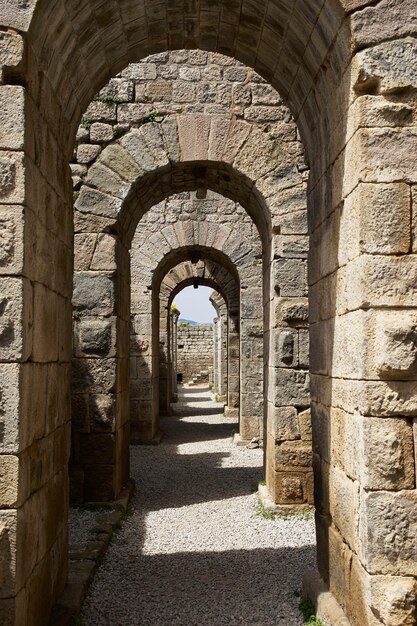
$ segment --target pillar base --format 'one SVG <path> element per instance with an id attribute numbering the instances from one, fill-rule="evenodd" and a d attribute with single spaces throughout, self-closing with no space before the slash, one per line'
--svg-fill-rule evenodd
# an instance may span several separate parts
<path id="1" fill-rule="evenodd" d="M 331 626 L 352 626 L 340 605 L 321 578 L 318 570 L 310 570 L 305 573 L 303 580 L 303 596 L 308 597 L 313 603 L 315 607 L 317 617 L 325 624 Z"/>
<path id="2" fill-rule="evenodd" d="M 228 407 L 227 404 L 224 408 L 224 415 L 227 417 L 233 417 L 238 418 L 239 416 L 239 409 L 237 408 Z"/>
<path id="3" fill-rule="evenodd" d="M 307 503 L 293 504 L 279 504 L 275 503 L 269 492 L 268 487 L 260 484 L 258 487 L 258 496 L 265 510 L 272 513 L 287 515 L 293 513 L 311 512 L 313 514 L 314 510 L 313 506 Z"/>

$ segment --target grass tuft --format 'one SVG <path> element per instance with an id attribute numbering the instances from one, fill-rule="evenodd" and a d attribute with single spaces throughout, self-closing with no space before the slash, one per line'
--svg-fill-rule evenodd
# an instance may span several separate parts
<path id="1" fill-rule="evenodd" d="M 315 608 L 312 602 L 309 598 L 301 598 L 299 605 L 299 609 L 302 614 L 304 622 L 304 626 L 324 626 L 322 622 L 316 615 Z"/>
<path id="2" fill-rule="evenodd" d="M 264 519 L 269 520 L 275 520 L 276 516 L 275 512 L 269 511 L 266 510 L 262 502 L 258 497 L 256 508 L 256 514 Z"/>

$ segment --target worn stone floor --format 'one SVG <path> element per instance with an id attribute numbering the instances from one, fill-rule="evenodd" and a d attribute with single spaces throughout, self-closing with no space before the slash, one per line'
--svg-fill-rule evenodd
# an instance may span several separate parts
<path id="1" fill-rule="evenodd" d="M 162 427 L 166 434 L 160 446 L 133 446 L 131 452 L 131 474 L 138 486 L 132 503 L 133 512 L 116 535 L 96 576 L 83 610 L 84 623 L 89 626 L 183 626 L 220 625 L 295 626 L 303 624 L 297 595 L 305 569 L 313 567 L 315 560 L 315 537 L 313 519 L 300 516 L 271 519 L 264 518 L 257 509 L 256 487 L 262 476 L 262 450 L 237 447 L 232 443 L 232 433 L 238 428 L 235 419 L 223 417 L 223 406 L 213 401 L 208 389 L 203 387 L 183 387 L 175 408 L 175 416 L 162 418 Z"/>

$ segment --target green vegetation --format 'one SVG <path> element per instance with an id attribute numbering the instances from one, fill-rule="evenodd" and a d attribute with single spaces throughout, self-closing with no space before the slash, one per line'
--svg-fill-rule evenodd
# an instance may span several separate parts
<path id="1" fill-rule="evenodd" d="M 124 98 L 111 96 L 112 95 L 99 95 L 94 98 L 94 101 L 103 103 L 108 104 L 119 104 L 127 102 L 128 101 Z"/>
<path id="2" fill-rule="evenodd" d="M 73 309 L 72 315 L 75 320 L 79 320 L 81 317 L 81 311 L 76 309 L 74 311 Z"/>
<path id="3" fill-rule="evenodd" d="M 262 501 L 258 498 L 256 509 L 256 514 L 261 517 L 267 520 L 275 520 L 276 516 L 275 512 L 269 511 L 266 510 Z"/>
<path id="4" fill-rule="evenodd" d="M 266 486 L 266 480 L 262 480 L 259 482 L 259 486 Z"/>
<path id="5" fill-rule="evenodd" d="M 128 507 L 126 510 L 123 514 L 121 519 L 124 521 L 129 518 L 134 514 L 134 509 L 132 506 L 128 506 Z"/>
<path id="6" fill-rule="evenodd" d="M 92 123 L 92 121 L 85 118 L 84 117 L 81 121 L 81 125 L 84 129 L 89 130 L 90 130 Z"/>
<path id="7" fill-rule="evenodd" d="M 313 519 L 313 514 L 311 511 L 305 510 L 303 511 L 296 511 L 282 514 L 280 517 L 281 519 L 286 520 L 292 519 L 297 517 L 303 519 L 308 520 L 308 521 Z"/>
<path id="8" fill-rule="evenodd" d="M 312 602 L 309 598 L 301 598 L 299 605 L 299 609 L 303 616 L 304 626 L 324 626 L 320 619 L 316 615 L 314 606 Z"/>
<path id="9" fill-rule="evenodd" d="M 143 124 L 163 121 L 164 117 L 164 113 L 157 109 L 152 111 L 148 114 L 148 115 L 144 117 L 142 122 Z"/>

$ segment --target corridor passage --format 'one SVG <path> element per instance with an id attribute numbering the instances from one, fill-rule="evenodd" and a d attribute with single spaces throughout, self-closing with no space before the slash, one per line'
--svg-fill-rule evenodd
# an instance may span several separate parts
<path id="1" fill-rule="evenodd" d="M 131 448 L 131 474 L 136 482 L 136 494 L 132 502 L 134 511 L 116 535 L 97 574 L 84 608 L 85 624 L 89 626 L 229 626 L 237 625 L 278 626 L 295 626 L 304 624 L 298 608 L 299 598 L 294 595 L 301 587 L 302 573 L 315 565 L 314 522 L 301 516 L 268 520 L 257 512 L 256 486 L 262 478 L 262 450 L 237 447 L 232 443 L 232 432 L 238 429 L 235 419 L 223 417 L 223 405 L 214 402 L 207 387 L 180 388 L 174 416 L 162 418 L 161 427 L 166 434 L 160 446 L 135 446 Z"/>

